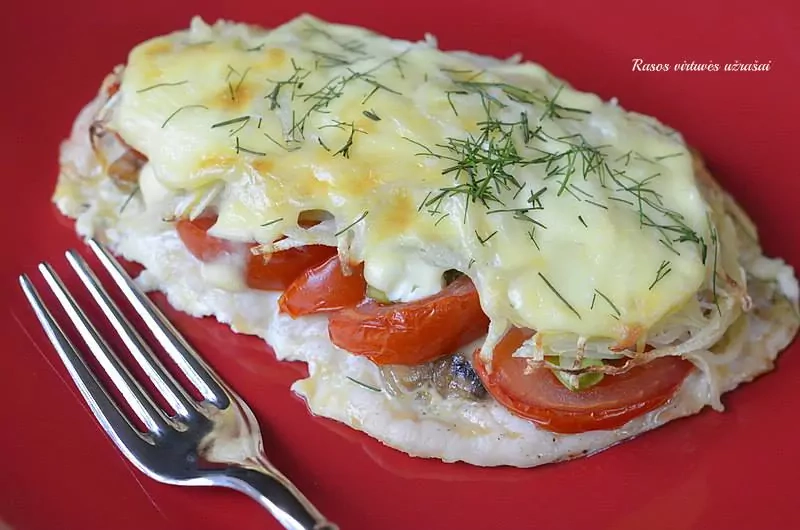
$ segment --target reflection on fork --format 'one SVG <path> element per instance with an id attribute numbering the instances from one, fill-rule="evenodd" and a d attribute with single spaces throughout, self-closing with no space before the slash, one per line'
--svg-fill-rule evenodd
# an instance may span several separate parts
<path id="1" fill-rule="evenodd" d="M 135 379 L 104 340 L 48 263 L 39 264 L 39 271 L 110 381 L 144 427 L 143 432 L 136 428 L 99 381 L 43 302 L 27 275 L 20 276 L 20 284 L 45 331 L 96 418 L 121 452 L 141 471 L 155 480 L 169 484 L 195 486 L 223 486 L 245 493 L 265 507 L 285 528 L 293 530 L 332 530 L 336 529 L 264 455 L 260 430 L 252 411 L 203 361 L 160 311 L 138 287 L 113 256 L 96 241 L 90 240 L 89 246 L 160 344 L 203 399 L 197 401 L 167 370 L 116 305 L 83 258 L 74 250 L 67 251 L 66 257 L 134 358 L 174 413 L 168 415 Z"/>

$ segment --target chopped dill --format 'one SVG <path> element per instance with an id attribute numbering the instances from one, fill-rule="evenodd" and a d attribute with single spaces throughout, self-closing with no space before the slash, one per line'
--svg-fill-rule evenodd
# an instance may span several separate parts
<path id="1" fill-rule="evenodd" d="M 353 146 L 354 141 L 354 137 L 356 133 L 362 133 L 366 134 L 366 131 L 356 128 L 352 122 L 348 124 L 346 123 L 336 122 L 341 128 L 348 127 L 350 128 L 349 134 L 347 139 L 344 145 L 340 149 L 333 153 L 332 157 L 333 156 L 341 155 L 345 158 L 350 158 L 350 152 Z"/>
<path id="2" fill-rule="evenodd" d="M 648 288 L 648 290 L 652 290 L 657 283 L 669 274 L 673 270 L 670 268 L 671 262 L 667 261 L 662 261 L 656 273 L 656 277 L 655 278 Z"/>
<path id="3" fill-rule="evenodd" d="M 381 121 L 381 118 L 376 114 L 374 110 L 370 109 L 371 110 L 365 110 L 362 112 L 364 116 L 374 121 Z"/>
<path id="4" fill-rule="evenodd" d="M 541 272 L 538 272 L 539 277 L 543 280 L 546 285 L 570 310 L 573 313 L 581 320 L 581 317 L 577 310 L 569 303 L 553 285 Z"/>
<path id="5" fill-rule="evenodd" d="M 665 160 L 671 158 L 681 156 L 683 155 L 683 152 L 675 152 L 677 153 L 673 153 L 665 155 L 654 157 L 654 160 L 659 161 Z"/>
<path id="6" fill-rule="evenodd" d="M 222 127 L 235 124 L 242 122 L 246 122 L 250 120 L 250 116 L 242 116 L 213 124 L 209 127 L 213 129 L 215 128 Z"/>
<path id="7" fill-rule="evenodd" d="M 594 291 L 595 294 L 600 296 L 603 300 L 605 300 L 615 313 L 617 317 L 621 316 L 621 313 L 614 303 L 610 300 L 610 298 L 598 290 L 596 288 Z M 594 304 L 593 302 L 592 307 Z M 594 298 L 593 301 L 594 303 Z"/>
<path id="8" fill-rule="evenodd" d="M 719 305 L 716 285 L 717 271 L 718 243 L 718 237 L 715 226 L 711 225 L 711 239 L 713 246 L 713 258 L 712 267 L 713 271 L 712 276 L 712 290 L 713 302 L 715 305 L 719 315 L 721 316 L 721 309 Z M 711 223 L 709 217 L 709 225 Z"/>
<path id="9" fill-rule="evenodd" d="M 209 110 L 207 106 L 198 104 L 192 105 L 186 105 L 181 107 L 176 110 L 166 118 L 166 120 L 162 123 L 161 128 L 165 128 L 168 123 L 179 113 L 184 110 L 195 108 L 201 108 L 205 110 Z"/>
<path id="10" fill-rule="evenodd" d="M 343 234 L 348 231 L 354 226 L 360 222 L 368 215 L 369 211 L 364 211 L 359 217 L 347 226 L 334 234 L 336 238 L 337 237 Z"/>
<path id="11" fill-rule="evenodd" d="M 140 187 L 137 183 L 131 192 L 126 198 L 122 205 L 120 207 L 118 213 L 122 214 L 136 194 L 140 191 Z"/>
<path id="12" fill-rule="evenodd" d="M 381 389 L 378 388 L 367 384 L 360 381 L 349 376 L 346 376 L 346 380 L 347 379 L 353 383 L 365 389 L 375 392 L 381 392 Z"/>
<path id="13" fill-rule="evenodd" d="M 496 229 L 494 232 L 493 232 L 488 236 L 484 238 L 483 238 L 479 235 L 477 231 L 475 231 L 475 234 L 477 238 L 481 245 L 484 245 L 495 236 L 498 232 Z"/>
<path id="14" fill-rule="evenodd" d="M 266 156 L 265 152 L 256 151 L 248 148 L 242 147 L 240 144 L 238 135 L 235 138 L 235 150 L 236 154 L 245 153 L 257 156 Z"/>
<path id="15" fill-rule="evenodd" d="M 288 152 L 294 151 L 300 148 L 300 146 L 296 146 L 288 147 L 287 146 L 282 144 L 266 132 L 261 133 L 273 143 L 280 148 Z"/>
<path id="16" fill-rule="evenodd" d="M 164 87 L 170 87 L 183 85 L 188 83 L 188 80 L 185 80 L 177 82 L 165 82 L 156 84 L 137 90 L 136 93 L 144 93 L 157 88 Z"/>
<path id="17" fill-rule="evenodd" d="M 593 205 L 605 210 L 608 210 L 608 207 L 604 205 L 591 200 L 587 200 L 584 202 L 586 202 Z"/>
<path id="18" fill-rule="evenodd" d="M 282 218 L 279 218 L 272 220 L 260 225 L 262 227 L 267 227 L 275 224 L 280 222 L 284 220 L 284 218 L 280 217 Z"/>

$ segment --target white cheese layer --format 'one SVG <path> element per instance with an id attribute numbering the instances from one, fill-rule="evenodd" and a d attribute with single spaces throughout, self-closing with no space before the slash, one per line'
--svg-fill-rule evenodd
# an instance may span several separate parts
<path id="1" fill-rule="evenodd" d="M 326 210 L 335 217 L 338 241 L 345 237 L 351 258 L 364 262 L 367 278 L 394 299 L 409 300 L 429 295 L 441 286 L 440 271 L 455 268 L 473 277 L 485 311 L 499 328 L 512 324 L 550 333 L 572 333 L 586 337 L 622 338 L 627 327 L 649 327 L 694 296 L 707 274 L 702 255 L 710 245 L 707 209 L 695 182 L 689 152 L 679 135 L 652 119 L 626 111 L 591 94 L 577 91 L 533 63 L 490 62 L 467 54 L 442 52 L 429 43 L 393 40 L 356 27 L 329 24 L 304 15 L 270 32 L 236 24 L 208 26 L 196 19 L 190 30 L 151 40 L 133 49 L 122 80 L 120 101 L 110 127 L 149 159 L 150 173 L 162 187 L 148 183 L 147 193 L 198 193 L 223 184 L 216 200 L 220 218 L 211 233 L 234 240 L 270 243 L 282 234 L 298 234 L 297 215 L 306 210 Z"/>

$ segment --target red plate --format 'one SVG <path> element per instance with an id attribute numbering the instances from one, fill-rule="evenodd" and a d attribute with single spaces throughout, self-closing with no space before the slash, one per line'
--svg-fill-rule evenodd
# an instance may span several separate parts
<path id="1" fill-rule="evenodd" d="M 615 529 L 799 528 L 800 511 L 788 500 L 800 472 L 797 376 L 800 371 L 800 349 L 796 346 L 782 355 L 776 371 L 726 397 L 727 413 L 707 411 L 590 458 L 532 470 L 478 468 L 410 458 L 335 422 L 311 417 L 302 401 L 287 389 L 304 371 L 304 365 L 279 363 L 259 340 L 237 336 L 210 320 L 199 321 L 168 311 L 201 352 L 253 407 L 266 433 L 266 448 L 275 461 L 342 529 L 470 528 Z M 192 14 L 275 25 L 297 14 L 297 2 L 232 2 L 223 10 L 219 2 L 142 0 L 132 3 L 97 1 L 46 6 L 27 0 L 5 5 L 2 26 L 2 180 L 5 185 L 0 213 L 4 258 L 0 263 L 0 284 L 6 309 L 0 324 L 0 519 L 15 529 L 277 529 L 267 514 L 242 495 L 218 489 L 189 489 L 157 484 L 134 470 L 105 437 L 75 390 L 19 292 L 15 277 L 45 259 L 63 263 L 62 250 L 80 243 L 49 201 L 57 171 L 57 150 L 80 107 L 93 96 L 103 77 L 138 41 L 186 26 Z M 678 0 L 651 14 L 641 13 L 640 2 L 616 9 L 595 1 L 549 2 L 541 8 L 523 0 L 495 3 L 484 0 L 410 0 L 380 9 L 377 2 L 305 0 L 303 9 L 333 20 L 361 24 L 395 36 L 417 39 L 427 30 L 439 36 L 441 46 L 507 56 L 520 50 L 580 88 L 619 98 L 623 106 L 657 116 L 685 133 L 687 140 L 704 152 L 714 173 L 739 199 L 759 225 L 767 252 L 800 267 L 800 224 L 796 212 L 800 175 L 793 157 L 797 155 L 800 11 L 796 2 L 766 7 L 760 2 L 702 2 Z M 632 58 L 654 63 L 771 61 L 771 72 L 631 72 Z"/>

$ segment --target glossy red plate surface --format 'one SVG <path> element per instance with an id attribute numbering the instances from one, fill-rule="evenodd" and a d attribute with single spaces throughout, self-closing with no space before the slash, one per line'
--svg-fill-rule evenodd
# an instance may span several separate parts
<path id="1" fill-rule="evenodd" d="M 521 51 L 580 88 L 619 98 L 624 107 L 655 115 L 684 132 L 689 141 L 704 152 L 714 173 L 750 212 L 760 228 L 766 250 L 800 267 L 800 224 L 796 211 L 800 177 L 797 167 L 800 10 L 795 3 L 732 2 L 708 3 L 677 0 L 645 14 L 637 1 L 614 7 L 595 1 L 547 2 L 546 7 L 520 0 L 499 3 L 475 0 L 409 0 L 391 5 L 354 0 L 289 2 L 219 2 L 141 0 L 127 4 L 104 1 L 46 5 L 22 1 L 5 6 L 0 26 L 2 117 L 2 228 L 0 356 L 0 519 L 15 529 L 276 529 L 270 518 L 244 496 L 223 490 L 179 488 L 155 483 L 134 470 L 105 437 L 76 392 L 20 294 L 15 278 L 44 258 L 63 265 L 62 250 L 80 244 L 49 202 L 57 171 L 57 150 L 79 108 L 93 96 L 103 76 L 143 39 L 186 26 L 193 13 L 271 25 L 281 23 L 304 9 L 332 20 L 362 24 L 392 35 L 417 39 L 427 30 L 437 35 L 443 48 L 463 48 L 504 56 Z M 305 371 L 301 364 L 279 364 L 261 341 L 234 335 L 219 324 L 167 311 L 203 354 L 253 407 L 266 433 L 266 448 L 276 463 L 343 529 L 490 528 L 696 529 L 800 527 L 800 513 L 791 499 L 800 467 L 797 455 L 800 351 L 797 345 L 782 355 L 776 371 L 726 397 L 727 413 L 707 411 L 587 459 L 531 470 L 476 468 L 410 458 L 331 421 L 310 417 L 303 402 L 287 389 Z M 743 73 L 632 73 L 630 61 L 638 56 L 649 62 L 710 61 L 772 61 L 772 71 Z"/>

